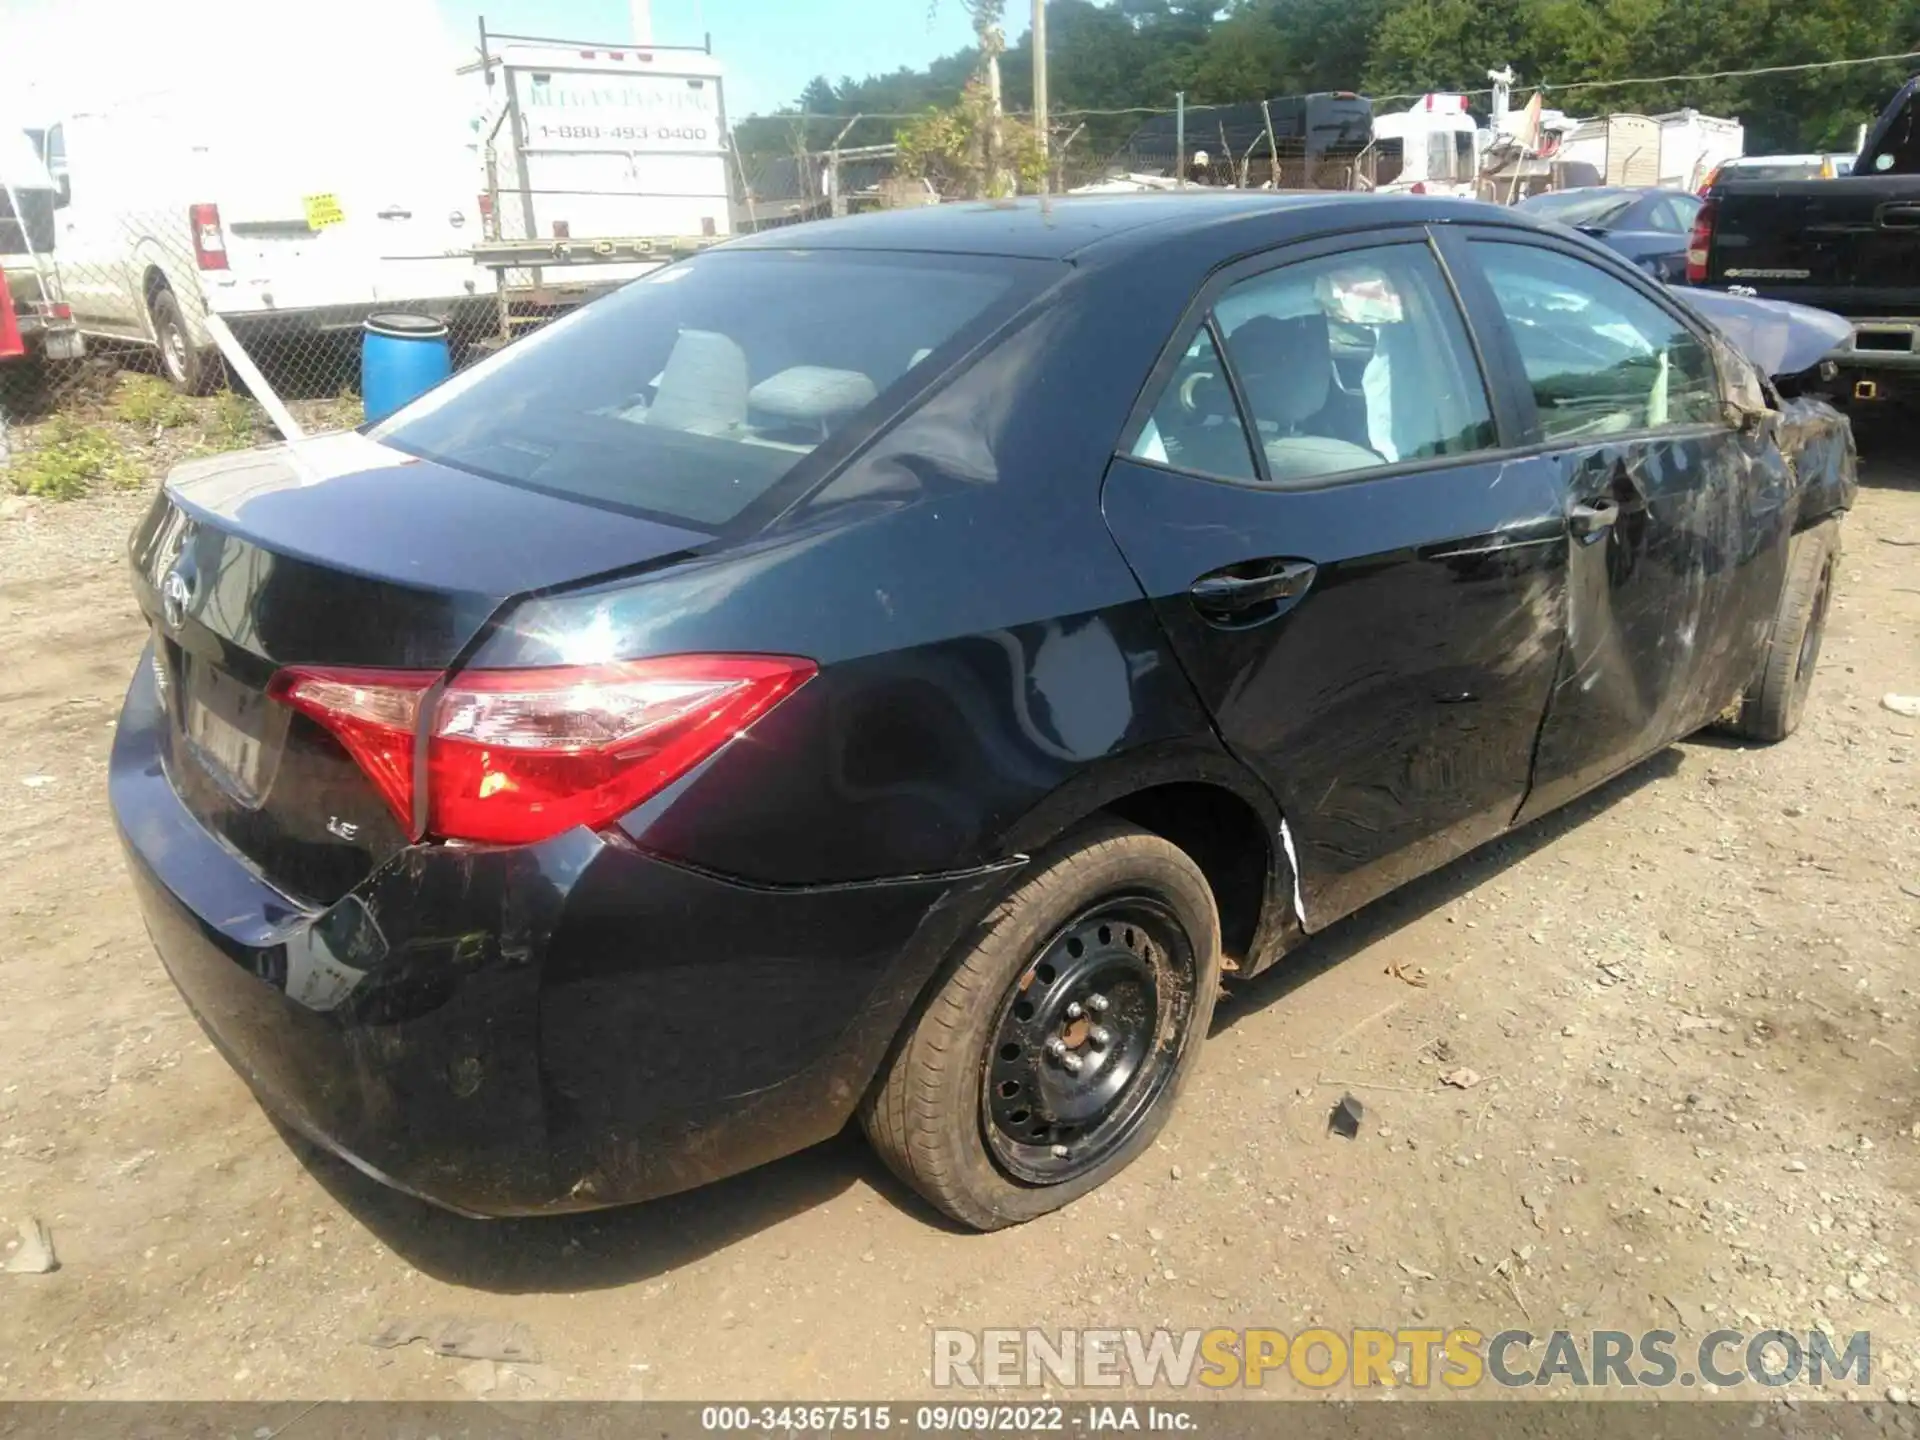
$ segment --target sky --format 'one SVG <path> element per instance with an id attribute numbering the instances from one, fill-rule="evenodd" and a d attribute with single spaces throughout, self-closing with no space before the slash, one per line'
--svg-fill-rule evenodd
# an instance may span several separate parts
<path id="1" fill-rule="evenodd" d="M 960 0 L 941 0 L 930 18 L 927 0 L 652 0 L 653 39 L 660 44 L 698 44 L 710 30 L 716 55 L 724 67 L 729 113 L 736 117 L 768 111 L 791 101 L 809 80 L 822 73 L 832 80 L 918 66 L 971 43 L 972 30 Z M 484 13 L 491 28 L 567 38 L 626 39 L 631 31 L 626 0 L 437 0 L 441 12 L 462 36 L 473 35 L 476 17 Z M 1010 39 L 1026 27 L 1010 23 L 1022 6 L 1015 0 L 1008 5 Z"/>
<path id="2" fill-rule="evenodd" d="M 0 0 L 0 46 L 9 80 L 8 108 L 58 109 L 100 103 L 101 95 L 137 86 L 151 90 L 158 76 L 177 81 L 207 69 L 223 83 L 263 83 L 284 100 L 290 82 L 313 81 L 310 104 L 325 105 L 347 98 L 333 78 L 343 71 L 365 66 L 376 85 L 380 59 L 400 48 L 415 58 L 439 51 L 450 65 L 471 57 L 477 43 L 476 19 L 484 13 L 492 30 L 613 42 L 632 38 L 628 0 Z M 698 44 L 708 31 L 724 71 L 729 115 L 736 118 L 787 104 L 818 73 L 834 79 L 918 66 L 970 43 L 971 28 L 960 0 L 940 0 L 930 18 L 927 0 L 652 0 L 654 41 L 661 44 Z M 1009 0 L 1009 40 L 1023 32 L 1025 5 Z M 22 75 L 35 77 L 24 95 L 16 83 Z"/>

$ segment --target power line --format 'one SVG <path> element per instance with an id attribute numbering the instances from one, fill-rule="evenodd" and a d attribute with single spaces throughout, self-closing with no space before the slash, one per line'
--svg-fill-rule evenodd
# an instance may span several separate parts
<path id="1" fill-rule="evenodd" d="M 1818 62 L 1657 76 L 1516 85 L 1515 90 L 1539 90 L 1550 95 L 1588 89 L 1668 84 L 1810 72 L 1920 59 L 1920 49 L 1905 52 Z M 910 112 L 792 112 L 744 118 L 764 121 L 836 121 L 844 124 L 850 120 L 903 121 L 922 119 L 929 111 Z M 1079 107 L 1050 109 L 1050 116 L 1060 119 L 1174 114 L 1172 107 L 1133 106 L 1112 108 Z M 1375 103 L 1420 99 L 1427 91 L 1367 96 Z M 1195 104 L 1186 107 L 1188 115 L 1256 101 Z M 1493 94 L 1489 86 L 1445 91 L 1470 97 Z M 1007 115 L 1024 116 L 1031 112 L 1008 109 Z"/>
<path id="2" fill-rule="evenodd" d="M 1549 94 L 1588 89 L 1676 83 L 1807 72 L 1916 59 L 1920 59 L 1920 50 L 1829 61 L 1729 70 L 1607 80 L 1589 80 L 1561 83 L 1542 83 L 1531 86 L 1516 85 L 1515 89 L 1537 89 Z M 1421 94 L 1396 94 L 1369 97 L 1377 101 L 1412 100 L 1421 98 Z M 1472 96 L 1493 94 L 1489 88 L 1446 92 Z"/>

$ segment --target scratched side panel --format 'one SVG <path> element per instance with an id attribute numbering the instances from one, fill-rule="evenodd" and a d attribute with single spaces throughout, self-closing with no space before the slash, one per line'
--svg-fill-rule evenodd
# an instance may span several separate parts
<path id="1" fill-rule="evenodd" d="M 1228 745 L 1262 777 L 1279 801 L 1298 858 L 1305 926 L 1316 929 L 1404 880 L 1464 852 L 1504 829 L 1525 793 L 1533 745 L 1562 647 L 1566 525 L 1551 467 L 1536 458 L 1403 472 L 1310 490 L 1272 490 L 1207 481 L 1124 460 L 1110 468 L 1103 502 L 1107 519 Z M 1279 555 L 1316 565 L 1312 586 L 1289 606 L 1253 624 L 1226 629 L 1205 619 L 1187 596 L 1195 579 L 1224 566 Z"/>
<path id="2" fill-rule="evenodd" d="M 1819 519 L 1852 506 L 1858 489 L 1856 444 L 1849 418 L 1824 401 L 1810 396 L 1785 400 L 1778 425 L 1779 444 L 1800 486 L 1796 528 L 1803 528 Z"/>
<path id="3" fill-rule="evenodd" d="M 1794 477 L 1769 436 L 1716 427 L 1586 446 L 1553 454 L 1570 504 L 1602 496 L 1612 499 L 1621 512 L 1612 527 L 1569 543 L 1567 641 L 1540 741 L 1533 789 L 1518 818 L 1523 821 L 1545 813 L 1672 741 L 1706 724 L 1739 696 L 1760 663 L 1779 594 L 1796 501 Z"/>

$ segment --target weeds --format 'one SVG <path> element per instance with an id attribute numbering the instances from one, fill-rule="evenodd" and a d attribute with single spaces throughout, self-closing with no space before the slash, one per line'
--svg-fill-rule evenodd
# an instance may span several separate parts
<path id="1" fill-rule="evenodd" d="M 176 392 L 164 380 L 152 375 L 127 374 L 122 377 L 113 406 L 116 418 L 149 433 L 181 428 L 195 423 L 199 418 L 199 408 L 192 399 Z"/>
<path id="2" fill-rule="evenodd" d="M 32 449 L 15 456 L 8 478 L 16 489 L 26 494 L 59 500 L 74 499 L 104 484 L 123 486 L 141 483 L 145 472 L 110 433 L 65 415 L 57 415 L 38 428 Z"/>
<path id="3" fill-rule="evenodd" d="M 256 427 L 259 410 L 252 400 L 232 390 L 223 390 L 214 398 L 203 431 L 202 449 L 206 454 L 248 448 L 258 443 Z"/>

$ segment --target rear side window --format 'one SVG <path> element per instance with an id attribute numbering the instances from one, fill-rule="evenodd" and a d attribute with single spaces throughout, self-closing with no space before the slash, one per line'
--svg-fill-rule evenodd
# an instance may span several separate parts
<path id="1" fill-rule="evenodd" d="M 1659 198 L 1650 208 L 1650 228 L 1664 233 L 1689 234 L 1700 207 L 1700 201 L 1691 197 L 1668 196 Z"/>
<path id="2" fill-rule="evenodd" d="M 1185 471 L 1247 482 L 1257 478 L 1247 435 L 1225 374 L 1225 369 L 1210 329 L 1202 326 L 1182 356 L 1131 452 L 1135 458 Z"/>
<path id="3" fill-rule="evenodd" d="M 1362 249 L 1300 262 L 1244 280 L 1223 295 L 1214 314 L 1273 483 L 1291 484 L 1408 461 L 1462 455 L 1493 446 L 1495 433 L 1488 400 L 1458 309 L 1430 249 L 1418 243 Z"/>
<path id="4" fill-rule="evenodd" d="M 721 529 L 839 431 L 875 409 L 878 398 L 945 347 L 965 344 L 1066 271 L 1059 262 L 891 252 L 722 250 L 665 268 L 567 316 L 426 395 L 370 432 L 396 449 L 490 477 L 709 529 Z"/>
<path id="5" fill-rule="evenodd" d="M 1506 242 L 1474 241 L 1474 249 L 1506 319 L 1532 389 L 1543 439 L 1547 441 L 1716 422 L 1722 419 L 1718 381 L 1706 348 L 1681 322 L 1621 280 L 1586 261 L 1561 252 Z"/>

